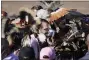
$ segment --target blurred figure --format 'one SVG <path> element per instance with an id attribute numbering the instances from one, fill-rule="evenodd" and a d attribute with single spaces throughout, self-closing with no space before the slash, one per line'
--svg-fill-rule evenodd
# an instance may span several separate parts
<path id="1" fill-rule="evenodd" d="M 35 58 L 35 54 L 33 48 L 29 47 L 23 47 L 21 48 L 17 50 L 16 50 L 5 58 L 2 60 L 37 60 Z"/>
<path id="2" fill-rule="evenodd" d="M 27 11 L 25 12 L 30 13 L 34 18 L 36 15 L 36 14 L 33 10 L 28 8 L 29 7 L 22 7 L 18 10 L 21 11 Z"/>
<path id="3" fill-rule="evenodd" d="M 9 55 L 5 58 L 2 60 L 19 60 L 18 55 L 19 50 L 17 50 L 15 51 Z"/>
<path id="4" fill-rule="evenodd" d="M 1 55 L 2 59 L 6 57 L 7 57 L 7 56 L 9 53 L 9 44 L 7 40 L 3 38 L 1 40 Z"/>
<path id="5" fill-rule="evenodd" d="M 52 35 L 52 31 L 54 36 L 54 31 L 51 27 L 48 21 L 44 19 L 41 19 L 41 23 L 38 27 L 39 29 L 39 33 L 48 34 L 48 35 Z"/>
<path id="6" fill-rule="evenodd" d="M 56 56 L 55 58 L 56 54 L 55 56 L 55 51 L 53 47 L 44 47 L 46 48 L 42 48 L 40 52 L 40 60 L 55 60 Z"/>
<path id="7" fill-rule="evenodd" d="M 53 39 L 55 32 L 53 29 L 51 29 L 49 22 L 47 20 L 41 19 L 41 23 L 39 27 L 39 35 L 41 33 L 47 36 L 46 37 L 46 38 L 49 45 L 52 45 L 54 43 Z"/>
<path id="8" fill-rule="evenodd" d="M 25 46 L 32 47 L 34 49 L 35 57 L 37 60 L 39 59 L 39 44 L 38 40 L 35 35 L 36 34 L 30 34 L 32 35 L 28 34 L 22 39 L 21 45 L 22 43 L 22 47 L 27 47 Z"/>
<path id="9" fill-rule="evenodd" d="M 47 10 L 43 9 L 43 7 L 39 5 L 37 6 L 33 6 L 31 9 L 35 12 L 36 12 L 37 17 L 39 17 L 41 19 L 47 19 L 48 21 L 49 14 Z"/>
<path id="10" fill-rule="evenodd" d="M 7 12 L 3 11 L 1 11 L 1 17 L 3 18 L 8 16 Z"/>
<path id="11" fill-rule="evenodd" d="M 23 11 L 23 10 L 19 12 L 19 14 L 18 18 L 11 22 L 13 24 L 17 26 L 15 27 L 22 28 L 26 28 L 24 27 L 29 26 L 33 24 L 35 24 L 33 23 L 35 22 L 33 17 L 30 12 L 29 14 L 27 11 Z"/>
<path id="12" fill-rule="evenodd" d="M 48 26 L 50 26 L 48 20 L 47 22 L 44 18 L 43 20 L 42 18 L 41 23 L 39 27 L 39 33 L 47 34 L 50 27 Z"/>
<path id="13" fill-rule="evenodd" d="M 20 53 L 19 52 L 21 52 L 21 54 L 23 54 L 23 52 L 25 53 L 24 50 L 23 50 L 26 46 L 24 46 L 25 47 L 20 50 L 21 47 L 21 40 L 22 40 L 22 38 L 21 35 L 19 33 L 13 32 L 13 33 L 7 36 L 7 39 L 9 43 L 9 48 L 10 48 L 10 51 L 11 53 L 6 58 L 4 58 L 4 60 L 25 60 L 23 57 L 21 57 L 22 55 L 20 55 L 20 59 L 19 59 L 19 57 L 18 57 Z M 36 50 L 33 49 L 33 51 L 36 51 L 37 52 Z M 27 53 L 25 54 L 26 55 Z M 38 56 L 38 55 L 35 55 Z M 24 43 L 26 43 L 24 42 Z M 34 44 L 34 43 L 32 42 Z M 33 47 L 33 45 L 32 46 Z M 28 56 L 30 56 L 28 55 Z M 36 45 L 35 45 L 36 46 Z M 30 47 L 30 46 L 29 46 Z M 38 47 L 37 47 L 38 48 Z M 26 48 L 27 49 L 27 48 Z M 36 49 L 36 48 L 35 49 Z M 27 51 L 28 51 L 28 50 Z M 23 52 L 22 51 L 23 51 Z M 30 54 L 30 53 L 29 54 Z M 35 54 L 35 53 L 34 53 Z M 28 59 L 27 60 L 28 60 Z"/>
<path id="14" fill-rule="evenodd" d="M 85 56 L 79 59 L 80 60 L 89 60 L 89 33 L 86 38 L 86 42 L 88 49 L 88 51 Z"/>
<path id="15" fill-rule="evenodd" d="M 8 20 L 9 20 L 7 16 L 8 16 L 7 12 L 3 11 L 1 13 L 1 38 L 5 38 L 5 31 L 4 33 L 5 29 L 5 25 L 7 21 Z"/>
<path id="16" fill-rule="evenodd" d="M 20 60 L 18 58 L 19 50 L 21 46 L 21 35 L 20 37 L 19 33 L 14 32 L 12 33 L 11 34 L 7 36 L 7 40 L 9 43 L 9 47 L 7 47 L 11 50 L 10 51 L 9 55 L 5 58 L 2 60 Z"/>
<path id="17" fill-rule="evenodd" d="M 37 60 L 35 58 L 35 54 L 33 48 L 29 47 L 25 47 L 21 48 L 21 49 L 19 53 L 19 60 Z"/>

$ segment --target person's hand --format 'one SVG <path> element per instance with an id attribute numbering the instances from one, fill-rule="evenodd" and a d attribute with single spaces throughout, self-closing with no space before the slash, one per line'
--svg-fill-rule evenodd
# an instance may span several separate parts
<path id="1" fill-rule="evenodd" d="M 14 50 L 14 55 L 17 55 L 18 57 L 20 49 L 19 49 L 15 51 Z"/>

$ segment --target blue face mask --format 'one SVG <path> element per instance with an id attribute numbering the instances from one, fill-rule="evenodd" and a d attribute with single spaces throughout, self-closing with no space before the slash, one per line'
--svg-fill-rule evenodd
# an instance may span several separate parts
<path id="1" fill-rule="evenodd" d="M 52 30 L 49 30 L 48 35 L 48 36 L 52 36 L 50 37 L 54 36 L 54 33 L 56 33 Z"/>

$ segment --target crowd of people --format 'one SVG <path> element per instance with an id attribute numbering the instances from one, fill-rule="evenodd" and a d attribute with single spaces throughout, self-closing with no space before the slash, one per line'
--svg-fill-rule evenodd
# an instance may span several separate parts
<path id="1" fill-rule="evenodd" d="M 1 40 L 1 50 L 2 60 L 61 60 L 59 59 L 61 58 L 57 59 L 56 54 L 55 48 L 54 45 L 54 39 L 55 41 L 54 37 L 55 33 L 59 31 L 60 29 L 57 28 L 57 30 L 51 29 L 53 28 L 49 25 L 53 23 L 51 22 L 55 20 L 50 21 L 52 20 L 49 20 L 54 18 L 50 18 L 52 14 L 50 13 L 54 11 L 50 10 L 52 9 L 48 9 L 48 11 L 42 8 L 44 7 L 40 6 L 34 6 L 30 9 L 24 8 L 20 9 L 19 15 L 16 15 L 8 16 L 8 13 L 4 11 L 2 11 L 1 18 L 2 22 L 1 25 L 2 23 L 1 30 L 2 28 L 1 35 L 2 33 Z M 52 13 L 56 15 L 54 16 L 53 14 L 53 16 L 55 19 L 62 16 L 67 13 L 67 9 L 60 9 L 64 11 L 65 12 L 60 13 L 58 10 L 58 13 L 62 15 L 59 16 L 58 14 L 54 13 Z M 89 53 L 88 55 L 89 52 L 88 52 L 86 57 L 80 59 L 80 60 L 89 59 L 88 57 Z M 89 45 L 89 36 L 88 34 L 86 41 L 87 39 L 87 45 Z"/>

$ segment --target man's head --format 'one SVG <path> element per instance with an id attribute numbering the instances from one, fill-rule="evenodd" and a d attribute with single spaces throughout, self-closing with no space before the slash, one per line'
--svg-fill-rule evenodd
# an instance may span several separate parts
<path id="1" fill-rule="evenodd" d="M 3 11 L 1 11 L 1 17 L 6 17 L 8 15 L 7 12 Z"/>
<path id="2" fill-rule="evenodd" d="M 47 33 L 49 29 L 49 25 L 48 21 L 47 21 L 43 19 L 42 18 L 41 23 L 40 29 L 42 33 Z"/>
<path id="3" fill-rule="evenodd" d="M 20 23 L 23 25 L 31 24 L 29 25 L 31 25 L 35 23 L 34 19 L 31 13 L 29 13 L 26 11 L 20 11 L 20 16 L 19 14 L 20 19 Z"/>
<path id="4" fill-rule="evenodd" d="M 24 47 L 20 50 L 19 55 L 19 60 L 35 60 L 35 54 L 33 48 L 29 47 Z"/>

